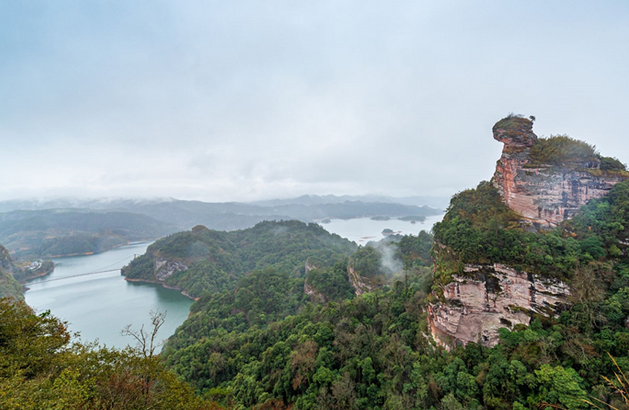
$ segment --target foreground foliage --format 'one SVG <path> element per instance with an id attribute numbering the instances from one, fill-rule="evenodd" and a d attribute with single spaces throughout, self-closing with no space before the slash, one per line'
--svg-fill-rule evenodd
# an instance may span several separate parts
<path id="1" fill-rule="evenodd" d="M 47 312 L 38 315 L 22 302 L 17 302 L 7 299 L 0 299 L 0 408 L 20 410 L 33 409 L 94 409 L 165 409 L 214 409 L 219 407 L 205 402 L 195 396 L 193 390 L 167 370 L 157 356 L 143 356 L 131 349 L 120 351 L 97 346 L 73 343 L 64 323 Z"/>

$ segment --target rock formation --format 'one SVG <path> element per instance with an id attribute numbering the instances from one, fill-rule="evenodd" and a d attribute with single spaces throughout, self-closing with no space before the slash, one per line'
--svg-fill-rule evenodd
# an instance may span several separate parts
<path id="1" fill-rule="evenodd" d="M 494 346 L 499 340 L 498 328 L 507 328 L 512 331 L 516 324 L 529 324 L 531 312 L 552 315 L 570 293 L 568 287 L 565 283 L 540 277 L 499 264 L 491 265 L 465 265 L 464 275 L 456 276 L 443 290 L 444 301 L 429 305 L 428 311 L 431 330 L 436 339 L 443 342 L 454 339 L 458 343 L 478 342 L 488 346 Z"/>
<path id="2" fill-rule="evenodd" d="M 162 282 L 171 277 L 174 273 L 187 270 L 189 267 L 183 263 L 179 261 L 171 260 L 164 258 L 158 258 L 155 262 L 154 274 L 156 281 Z"/>
<path id="3" fill-rule="evenodd" d="M 535 162 L 531 156 L 531 149 L 539 140 L 532 130 L 533 121 L 518 117 L 508 117 L 498 122 L 493 128 L 494 139 L 504 143 L 502 155 L 497 164 L 496 172 L 492 181 L 509 207 L 521 215 L 524 221 L 531 223 L 536 229 L 551 228 L 574 215 L 590 199 L 604 197 L 615 184 L 628 178 L 624 173 L 603 172 L 600 168 L 600 160 L 593 158 L 562 164 L 547 164 Z"/>
<path id="4" fill-rule="evenodd" d="M 348 268 L 348 277 L 351 285 L 354 287 L 356 296 L 359 296 L 365 293 L 369 292 L 373 290 L 375 286 L 371 283 L 370 279 L 360 275 L 354 267 L 350 265 Z"/>
<path id="5" fill-rule="evenodd" d="M 431 331 L 436 341 L 447 347 L 470 342 L 478 342 L 487 346 L 494 346 L 499 340 L 498 328 L 513 329 L 517 324 L 528 325 L 532 316 L 539 313 L 548 316 L 555 315 L 570 293 L 569 285 L 558 280 L 535 275 L 500 264 L 462 264 L 461 260 L 449 247 L 437 242 L 433 247 L 435 275 L 445 279 L 440 284 L 440 291 L 434 292 L 435 299 L 428 307 L 428 320 Z M 499 192 L 504 203 L 519 216 L 524 228 L 530 230 L 549 229 L 574 216 L 582 206 L 592 199 L 605 196 L 614 185 L 628 178 L 629 174 L 620 168 L 610 171 L 600 169 L 602 158 L 587 144 L 560 136 L 561 142 L 584 150 L 587 155 L 544 163 L 540 159 L 556 159 L 549 155 L 539 154 L 541 145 L 551 147 L 559 141 L 550 139 L 540 140 L 532 131 L 533 121 L 524 118 L 511 116 L 498 122 L 493 128 L 493 137 L 504 144 L 502 155 L 498 162 L 492 184 Z"/>

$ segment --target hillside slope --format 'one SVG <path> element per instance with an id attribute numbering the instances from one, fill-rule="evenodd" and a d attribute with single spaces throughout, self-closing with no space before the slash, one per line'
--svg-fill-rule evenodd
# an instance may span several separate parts
<path id="1" fill-rule="evenodd" d="M 4 246 L 0 245 L 0 298 L 9 297 L 17 299 L 23 299 L 22 287 L 13 276 L 20 271 L 20 269 L 15 266 L 8 251 Z"/>
<path id="2" fill-rule="evenodd" d="M 329 233 L 317 224 L 307 224 L 297 221 L 282 221 L 280 222 L 262 222 L 249 229 L 227 232 L 210 230 L 202 226 L 197 226 L 190 231 L 173 234 L 156 242 L 149 247 L 146 254 L 134 260 L 121 271 L 128 279 L 162 283 L 166 286 L 180 289 L 192 297 L 198 297 L 204 292 L 212 293 L 233 288 L 239 279 L 253 271 L 267 268 L 301 277 L 305 274 L 306 264 L 320 267 L 333 265 L 337 261 L 353 253 L 356 248 L 355 244 L 334 234 Z"/>

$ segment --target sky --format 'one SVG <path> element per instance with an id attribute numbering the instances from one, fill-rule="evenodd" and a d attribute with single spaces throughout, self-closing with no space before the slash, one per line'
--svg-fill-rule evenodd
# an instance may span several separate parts
<path id="1" fill-rule="evenodd" d="M 291 197 L 307 194 L 418 196 L 448 196 L 491 178 L 503 145 L 492 138 L 491 126 L 509 113 L 537 116 L 534 130 L 539 137 L 563 133 L 596 145 L 601 153 L 629 163 L 629 140 L 626 121 L 629 103 L 629 1 L 553 1 L 308 1 L 33 1 L 0 1 L 0 200 L 37 197 L 169 197 L 215 201 L 242 201 Z"/>

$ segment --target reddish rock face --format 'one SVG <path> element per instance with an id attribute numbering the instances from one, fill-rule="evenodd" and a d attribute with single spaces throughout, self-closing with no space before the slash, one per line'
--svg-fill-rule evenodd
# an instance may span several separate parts
<path id="1" fill-rule="evenodd" d="M 564 302 L 570 293 L 566 283 L 546 279 L 498 264 L 493 265 L 465 265 L 465 275 L 455 275 L 453 281 L 443 288 L 444 302 L 435 303 L 428 306 L 429 323 L 434 339 L 445 345 L 446 335 L 457 343 L 465 344 L 475 342 L 491 347 L 499 342 L 498 328 L 507 328 L 511 330 L 518 324 L 528 325 L 532 313 L 553 314 L 556 307 Z"/>
<path id="2" fill-rule="evenodd" d="M 507 206 L 521 215 L 525 221 L 531 223 L 534 228 L 541 229 L 551 228 L 570 218 L 591 199 L 604 197 L 614 185 L 626 179 L 623 175 L 611 174 L 600 171 L 598 163 L 571 164 L 565 167 L 542 164 L 532 164 L 530 153 L 537 140 L 537 136 L 532 132 L 532 122 L 527 119 L 516 117 L 499 121 L 493 128 L 493 134 L 495 139 L 505 144 L 492 181 L 494 185 L 500 192 Z"/>
<path id="3" fill-rule="evenodd" d="M 442 294 L 435 294 L 440 301 L 428 305 L 428 322 L 433 336 L 437 342 L 447 347 L 474 342 L 489 346 L 495 345 L 499 339 L 498 329 L 505 328 L 513 329 L 518 324 L 528 325 L 532 314 L 555 315 L 558 306 L 564 304 L 570 294 L 569 288 L 565 283 L 534 275 L 499 264 L 487 265 L 465 265 L 462 273 L 447 265 L 447 260 L 457 260 L 451 249 L 437 243 L 433 248 L 436 269 L 444 269 L 451 274 L 452 281 L 442 286 Z M 598 159 L 594 158 L 582 163 L 575 160 L 564 166 L 532 162 L 531 149 L 538 159 L 541 145 L 533 149 L 539 142 L 532 129 L 532 120 L 516 117 L 508 117 L 498 122 L 493 129 L 493 138 L 505 144 L 492 181 L 501 194 L 507 206 L 522 216 L 524 222 L 537 229 L 551 228 L 572 217 L 584 205 L 592 199 L 605 196 L 615 184 L 627 179 L 626 172 L 602 172 Z"/>
<path id="4" fill-rule="evenodd" d="M 494 125 L 493 130 L 493 134 L 495 139 L 503 143 L 511 149 L 516 148 L 523 149 L 530 148 L 538 139 L 532 130 L 533 122 L 529 119 L 517 117 L 510 118 L 505 118 Z"/>

